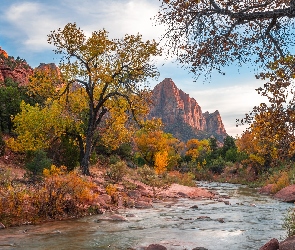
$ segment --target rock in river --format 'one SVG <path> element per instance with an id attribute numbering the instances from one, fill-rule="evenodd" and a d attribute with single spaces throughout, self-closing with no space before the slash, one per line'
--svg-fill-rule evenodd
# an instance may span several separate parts
<path id="1" fill-rule="evenodd" d="M 295 184 L 288 186 L 282 189 L 274 195 L 275 198 L 281 201 L 288 202 L 295 202 Z"/>

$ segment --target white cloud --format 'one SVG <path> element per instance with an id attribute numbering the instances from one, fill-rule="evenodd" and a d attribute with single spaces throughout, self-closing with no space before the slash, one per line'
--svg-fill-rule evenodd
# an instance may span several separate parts
<path id="1" fill-rule="evenodd" d="M 141 33 L 144 39 L 158 39 L 164 30 L 159 27 L 154 27 L 151 18 L 156 15 L 158 8 L 158 1 L 137 0 L 121 1 L 112 0 L 106 1 L 102 0 L 98 1 L 92 0 L 85 1 L 61 0 L 57 6 L 53 3 L 30 1 L 16 3 L 9 6 L 4 15 L 6 20 L 14 29 L 13 34 L 21 36 L 20 42 L 24 45 L 26 49 L 34 51 L 39 50 L 48 49 L 47 36 L 52 29 L 62 28 L 67 22 L 75 22 L 89 35 L 93 30 L 105 29 L 110 32 L 110 38 L 118 38 L 123 37 L 126 33 L 131 34 Z M 11 31 L 6 31 L 5 34 L 12 34 Z"/>
<path id="2" fill-rule="evenodd" d="M 204 113 L 206 111 L 213 112 L 219 110 L 225 127 L 227 131 L 227 133 L 233 136 L 240 135 L 244 131 L 247 126 L 242 126 L 236 127 L 236 119 L 240 119 L 244 118 L 245 114 L 250 112 L 255 105 L 258 105 L 262 102 L 267 102 L 267 99 L 265 97 L 261 97 L 255 90 L 258 86 L 257 81 L 253 81 L 246 84 L 242 84 L 225 87 L 218 87 L 209 89 L 201 90 L 189 91 L 191 97 L 194 97 L 201 107 Z"/>
<path id="3" fill-rule="evenodd" d="M 60 23 L 58 20 L 53 18 L 52 13 L 54 13 L 54 7 L 50 7 L 40 3 L 32 2 L 22 2 L 10 6 L 5 13 L 5 17 L 10 24 L 14 30 L 14 35 L 18 34 L 22 39 L 18 40 L 24 47 L 24 49 L 32 51 L 40 51 L 44 49 L 48 49 L 50 47 L 47 41 L 47 35 L 52 28 Z"/>

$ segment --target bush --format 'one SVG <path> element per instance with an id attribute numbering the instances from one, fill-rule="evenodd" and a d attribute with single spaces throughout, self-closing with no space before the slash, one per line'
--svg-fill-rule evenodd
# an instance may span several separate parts
<path id="1" fill-rule="evenodd" d="M 119 161 L 115 163 L 110 165 L 109 169 L 106 172 L 106 174 L 112 181 L 117 182 L 122 181 L 122 180 L 124 176 L 127 172 L 127 166 L 125 162 L 123 161 Z"/>
<path id="2" fill-rule="evenodd" d="M 226 162 L 221 156 L 216 159 L 212 161 L 211 166 L 210 164 L 209 168 L 212 173 L 219 174 L 223 173 L 224 169 L 226 165 Z"/>
<path id="3" fill-rule="evenodd" d="M 27 170 L 27 174 L 26 175 L 30 180 L 35 181 L 40 180 L 41 177 L 43 173 L 43 170 L 50 167 L 52 163 L 51 159 L 48 158 L 46 154 L 47 153 L 42 150 L 38 150 L 34 152 L 29 152 L 28 155 L 29 161 L 25 166 Z"/>
<path id="4" fill-rule="evenodd" d="M 291 236 L 295 235 L 295 212 L 294 208 L 290 208 L 292 209 L 289 209 L 287 214 L 284 219 L 284 221 L 283 228 L 287 231 L 286 234 L 287 232 L 287 237 L 291 237 Z"/>
<path id="5" fill-rule="evenodd" d="M 153 189 L 154 197 L 156 194 L 156 189 L 167 188 L 171 183 L 167 177 L 166 179 L 166 176 L 157 175 L 154 169 L 146 165 L 145 165 L 142 167 L 138 168 L 137 172 L 139 175 L 141 183 L 142 182 L 147 185 L 151 186 Z"/>
<path id="6" fill-rule="evenodd" d="M 268 178 L 267 183 L 268 184 L 274 184 L 271 191 L 273 192 L 271 193 L 275 193 L 279 191 L 285 187 L 289 185 L 290 185 L 290 180 L 289 173 L 286 171 L 279 171 L 274 173 Z"/>
<path id="7" fill-rule="evenodd" d="M 177 183 L 181 185 L 188 186 L 192 186 L 192 187 L 196 186 L 195 179 L 195 175 L 190 172 L 186 173 L 181 173 L 178 171 L 172 171 L 168 173 L 168 177 L 172 183 Z"/>
<path id="8" fill-rule="evenodd" d="M 26 185 L 21 183 L 15 184 L 11 183 L 5 186 L 0 186 L 0 220 L 5 226 L 18 225 L 32 223 L 54 219 L 63 219 L 83 216 L 100 212 L 98 208 L 94 205 L 93 205 L 97 195 L 92 192 L 92 190 L 95 186 L 95 184 L 80 176 L 75 172 L 73 171 L 69 173 L 66 172 L 66 167 L 58 168 L 53 165 L 48 169 L 44 169 L 44 178 L 42 182 L 37 183 L 34 185 Z"/>

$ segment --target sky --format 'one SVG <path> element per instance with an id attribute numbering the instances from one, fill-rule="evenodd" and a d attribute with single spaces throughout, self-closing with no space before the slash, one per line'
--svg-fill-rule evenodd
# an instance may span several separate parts
<path id="1" fill-rule="evenodd" d="M 36 67 L 41 63 L 59 63 L 58 57 L 54 54 L 52 45 L 47 44 L 47 35 L 53 30 L 64 27 L 68 22 L 75 23 L 87 34 L 104 28 L 108 31 L 111 38 L 120 38 L 127 34 L 142 34 L 144 40 L 153 39 L 160 42 L 160 37 L 164 34 L 165 28 L 161 26 L 156 26 L 153 17 L 157 14 L 160 4 L 160 0 L 26 0 L 0 0 L 1 4 L 0 13 L 0 46 L 11 56 L 24 58 L 32 68 Z M 151 88 L 166 78 L 171 78 L 178 87 L 195 99 L 202 108 L 202 112 L 219 110 L 227 133 L 233 137 L 240 136 L 247 126 L 236 127 L 236 118 L 241 119 L 256 105 L 267 100 L 259 96 L 255 90 L 258 86 L 263 86 L 264 82 L 255 78 L 255 72 L 245 65 L 240 68 L 233 66 L 227 68 L 224 75 L 212 72 L 210 80 L 206 80 L 202 77 L 195 81 L 193 75 L 172 59 L 166 60 L 162 57 L 154 59 L 161 76 L 156 80 L 150 81 Z"/>

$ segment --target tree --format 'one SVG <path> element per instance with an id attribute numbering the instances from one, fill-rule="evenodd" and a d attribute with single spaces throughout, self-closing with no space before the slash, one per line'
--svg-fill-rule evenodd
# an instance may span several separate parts
<path id="1" fill-rule="evenodd" d="M 178 151 L 179 141 L 170 134 L 163 132 L 162 127 L 163 127 L 162 123 L 160 119 L 154 119 L 152 120 L 148 120 L 144 123 L 142 128 L 137 132 L 134 138 L 136 148 L 141 157 L 151 166 L 154 166 L 157 172 L 161 173 L 168 167 L 174 167 L 177 165 L 177 161 L 180 157 Z"/>
<path id="2" fill-rule="evenodd" d="M 289 54 L 294 46 L 294 32 L 293 32 L 295 13 L 295 0 L 257 0 L 253 1 L 245 0 L 187 0 L 183 1 L 175 0 L 163 0 L 160 9 L 159 13 L 156 17 L 159 23 L 166 25 L 166 32 L 163 38 L 167 39 L 166 45 L 168 46 L 170 53 L 177 55 L 178 59 L 181 63 L 189 64 L 192 72 L 198 75 L 204 72 L 210 73 L 213 69 L 221 72 L 222 67 L 229 65 L 234 62 L 240 65 L 250 61 L 257 63 L 264 64 Z"/>
<path id="3" fill-rule="evenodd" d="M 260 74 L 260 78 L 263 80 L 267 79 L 270 80 L 256 91 L 261 95 L 266 97 L 269 103 L 262 103 L 254 108 L 245 118 L 237 122 L 251 124 L 245 134 L 248 138 L 251 133 L 253 146 L 255 142 L 255 146 L 257 152 L 264 157 L 265 165 L 274 164 L 279 161 L 283 161 L 288 159 L 294 154 L 293 147 L 295 139 L 295 106 L 294 85 L 295 71 L 294 67 L 295 63 L 295 58 L 292 56 L 288 56 L 280 59 L 269 65 L 269 72 Z"/>
<path id="4" fill-rule="evenodd" d="M 227 136 L 224 140 L 223 146 L 221 150 L 221 153 L 223 157 L 225 157 L 228 150 L 232 149 L 235 150 L 237 149 L 235 142 L 235 139 L 231 136 Z"/>
<path id="5" fill-rule="evenodd" d="M 12 79 L 10 78 L 6 78 L 3 84 L 0 84 L 0 131 L 5 132 L 11 132 L 13 125 L 11 118 L 13 116 L 17 114 L 20 110 L 20 105 L 21 101 L 25 99 L 27 101 L 29 101 L 26 92 L 26 88 L 24 87 L 19 86 L 19 84 Z"/>
<path id="6" fill-rule="evenodd" d="M 113 111 L 120 106 L 120 112 L 125 114 L 132 115 L 136 120 L 146 109 L 142 107 L 149 102 L 147 92 L 146 80 L 150 77 L 156 77 L 157 73 L 156 69 L 151 63 L 151 57 L 161 54 L 155 41 L 142 41 L 141 35 L 127 35 L 122 39 L 117 39 L 113 40 L 108 38 L 108 34 L 105 30 L 95 31 L 87 38 L 83 31 L 74 24 L 70 23 L 63 28 L 53 31 L 48 36 L 48 42 L 56 47 L 55 53 L 63 55 L 60 67 L 62 73 L 69 85 L 77 84 L 82 87 L 85 91 L 87 99 L 87 109 L 85 115 L 85 137 L 80 145 L 81 155 L 81 166 L 83 174 L 89 175 L 89 161 L 91 153 L 98 139 L 97 129 L 108 115 Z"/>
<path id="7" fill-rule="evenodd" d="M 197 161 L 201 163 L 205 158 L 208 152 L 209 154 L 210 150 L 210 145 L 209 140 L 204 139 L 199 141 L 198 139 L 190 139 L 186 144 L 187 151 L 185 155 L 190 156 L 193 161 Z"/>

